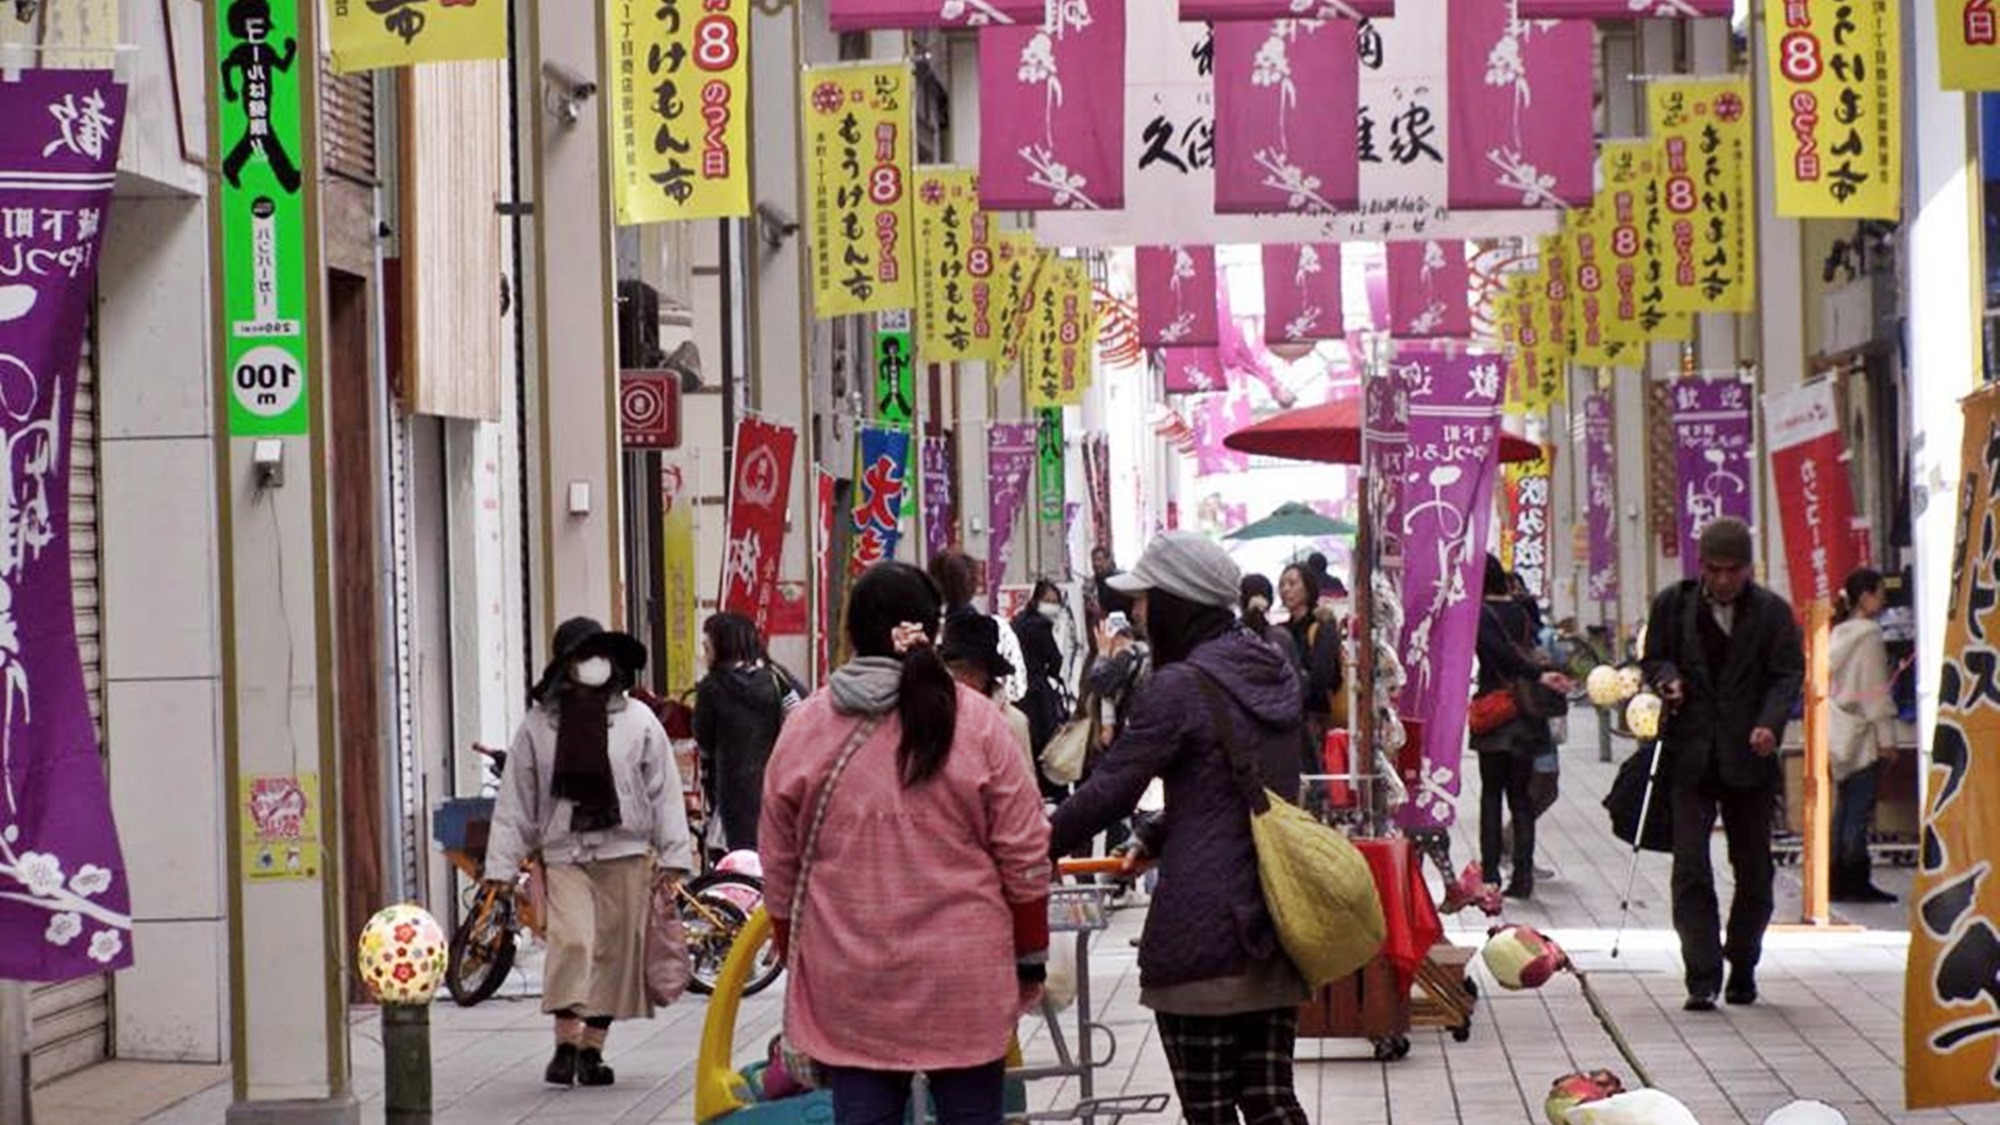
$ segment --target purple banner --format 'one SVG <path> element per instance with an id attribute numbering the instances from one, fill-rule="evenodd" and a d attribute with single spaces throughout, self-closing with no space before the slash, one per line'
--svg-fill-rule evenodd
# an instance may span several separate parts
<path id="1" fill-rule="evenodd" d="M 1340 249 L 1338 243 L 1268 244 L 1261 249 L 1264 293 L 1264 338 L 1267 344 L 1306 343 L 1343 337 L 1344 332 Z"/>
<path id="2" fill-rule="evenodd" d="M 1387 309 L 1391 335 L 1400 338 L 1463 338 L 1471 335 L 1471 319 L 1468 299 L 1469 277 L 1463 241 L 1391 241 L 1386 247 Z"/>
<path id="3" fill-rule="evenodd" d="M 1369 503 L 1369 518 L 1376 531 L 1377 564 L 1386 571 L 1400 572 L 1402 552 L 1401 516 L 1403 479 L 1408 455 L 1410 389 L 1401 367 L 1393 366 L 1381 374 L 1371 373 L 1363 379 L 1363 475 Z"/>
<path id="4" fill-rule="evenodd" d="M 129 888 L 79 657 L 72 593 L 69 508 L 70 453 L 79 356 L 95 286 L 100 238 L 114 186 L 126 91 L 109 72 L 32 70 L 0 85 L 0 227 L 0 443 L 4 443 L 7 487 L 0 495 L 0 760 L 0 979 L 58 981 L 129 967 L 132 962 Z"/>
<path id="5" fill-rule="evenodd" d="M 1004 583 L 1012 537 L 1016 523 L 1024 509 L 1037 458 L 1037 423 L 1031 421 L 1018 423 L 995 423 L 988 426 L 989 545 L 987 590 L 996 592 Z"/>
<path id="6" fill-rule="evenodd" d="M 920 448 L 922 504 L 928 556 L 934 557 L 950 547 L 956 538 L 953 484 L 952 445 L 947 437 L 937 436 L 922 438 Z"/>
<path id="7" fill-rule="evenodd" d="M 1530 21 L 1514 15 L 1510 0 L 1450 0 L 1448 48 L 1448 206 L 1454 210 L 1537 209 L 1589 204 L 1594 194 L 1594 28 L 1587 22 Z"/>
<path id="8" fill-rule="evenodd" d="M 1588 573 L 1587 590 L 1589 601 L 1612 602 L 1620 596 L 1616 499 L 1616 463 L 1613 442 L 1614 430 L 1609 398 L 1600 393 L 1592 393 L 1586 399 L 1584 432 L 1586 483 L 1586 513 L 1588 537 Z"/>
<path id="9" fill-rule="evenodd" d="M 1399 819 L 1406 828 L 1435 828 L 1453 823 L 1460 785 L 1466 720 L 1492 502 L 1497 478 L 1502 367 L 1497 356 L 1458 356 L 1418 353 L 1397 361 L 1410 385 L 1408 444 L 1398 526 L 1403 540 L 1403 654 L 1407 678 L 1401 701 L 1401 713 L 1423 720 L 1423 768 Z"/>
<path id="10" fill-rule="evenodd" d="M 1524 19 L 1575 19 L 1696 18 L 1731 17 L 1733 10 L 1732 0 L 1518 0 L 1518 15 Z"/>
<path id="11" fill-rule="evenodd" d="M 1697 377 L 1678 379 L 1673 388 L 1673 417 L 1678 481 L 1680 549 L 1684 575 L 1693 578 L 1699 572 L 1696 544 L 1702 529 L 1719 517 L 1732 516 L 1751 524 L 1753 517 L 1750 451 L 1753 438 L 1748 388 L 1734 378 L 1708 380 Z"/>
<path id="12" fill-rule="evenodd" d="M 1374 18 L 1386 18 L 1394 15 L 1394 0 L 1181 0 L 1178 13 L 1182 22 L 1299 19 L 1320 20 Z"/>
<path id="13" fill-rule="evenodd" d="M 1124 0 L 1069 0 L 1050 5 L 1048 25 L 986 28 L 980 32 L 980 202 L 988 211 L 1103 210 L 1124 207 L 1123 139 L 1126 71 Z"/>
<path id="14" fill-rule="evenodd" d="M 1181 347 L 1161 349 L 1160 353 L 1164 370 L 1164 392 L 1170 394 L 1195 394 L 1218 390 L 1226 386 L 1219 351 L 1216 347 Z"/>
<path id="15" fill-rule="evenodd" d="M 975 27 L 992 24 L 1038 24 L 1044 16 L 1045 0 L 827 0 L 828 25 L 835 31 L 854 31 L 872 29 L 947 28 Z"/>
<path id="16" fill-rule="evenodd" d="M 1217 277 L 1214 247 L 1206 246 L 1141 247 L 1136 249 L 1136 280 L 1140 344 L 1147 347 L 1213 346 L 1219 343 Z"/>
<path id="17" fill-rule="evenodd" d="M 1219 22 L 1214 26 L 1215 210 L 1219 213 L 1331 213 L 1355 207 L 1360 192 L 1356 121 L 1359 115 L 1357 24 L 1350 20 L 1308 21 L 1288 20 Z"/>

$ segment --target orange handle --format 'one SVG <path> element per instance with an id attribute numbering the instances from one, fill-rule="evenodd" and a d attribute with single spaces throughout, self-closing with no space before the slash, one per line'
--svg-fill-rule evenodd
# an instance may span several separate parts
<path id="1" fill-rule="evenodd" d="M 1058 872 L 1063 875 L 1128 874 L 1134 870 L 1133 866 L 1125 856 L 1109 856 L 1104 857 L 1060 859 L 1057 864 Z"/>

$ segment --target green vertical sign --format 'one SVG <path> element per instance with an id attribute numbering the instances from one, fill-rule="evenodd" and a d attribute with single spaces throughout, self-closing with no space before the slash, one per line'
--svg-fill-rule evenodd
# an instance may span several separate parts
<path id="1" fill-rule="evenodd" d="M 1064 518 L 1065 489 L 1064 420 L 1062 407 L 1045 407 L 1036 409 L 1037 433 L 1037 474 L 1040 517 L 1046 526 L 1060 526 Z"/>
<path id="2" fill-rule="evenodd" d="M 217 211 L 220 241 L 223 359 L 231 436 L 300 435 L 309 430 L 308 368 L 307 245 L 303 191 L 312 162 L 302 127 L 302 84 L 311 80 L 314 65 L 298 46 L 298 0 L 213 0 L 216 72 L 212 77 L 216 151 L 221 156 Z"/>
<path id="3" fill-rule="evenodd" d="M 905 310 L 879 314 L 875 342 L 874 416 L 880 422 L 891 427 L 909 429 L 915 413 L 915 380 L 911 314 Z"/>

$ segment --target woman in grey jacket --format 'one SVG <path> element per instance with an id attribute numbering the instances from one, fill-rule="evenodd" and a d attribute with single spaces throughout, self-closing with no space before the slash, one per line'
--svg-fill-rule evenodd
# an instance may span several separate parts
<path id="1" fill-rule="evenodd" d="M 680 880 L 695 866 L 678 771 L 664 731 L 648 708 L 633 705 L 626 694 L 647 661 L 644 646 L 628 634 L 608 632 L 595 620 L 579 617 L 564 622 L 554 635 L 554 656 L 531 695 L 531 706 L 510 747 L 493 818 L 485 866 L 486 879 L 510 886 L 523 861 L 539 853 L 547 895 L 543 1010 L 555 1016 L 556 1051 L 544 1074 L 551 1085 L 610 1086 L 615 1077 L 601 1056 L 608 1030 L 614 1019 L 649 1018 L 653 1012 L 644 985 L 644 941 L 651 892 L 656 879 Z"/>

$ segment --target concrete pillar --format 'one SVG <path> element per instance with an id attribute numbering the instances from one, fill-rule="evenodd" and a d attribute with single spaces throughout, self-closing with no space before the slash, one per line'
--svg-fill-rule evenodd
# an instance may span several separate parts
<path id="1" fill-rule="evenodd" d="M 617 399 L 613 227 L 605 165 L 605 123 L 610 107 L 601 59 L 603 7 L 590 6 L 591 18 L 579 18 L 576 6 L 556 0 L 537 0 L 516 10 L 523 29 L 517 61 L 524 156 L 533 176 L 525 187 L 534 209 L 526 258 L 533 279 L 525 294 L 530 330 L 524 377 L 528 379 L 531 419 L 528 464 L 538 467 L 534 528 L 535 652 L 544 654 L 555 625 L 569 616 L 587 613 L 615 627 L 623 621 L 623 536 Z M 581 96 L 580 81 L 597 84 L 590 96 Z"/>

